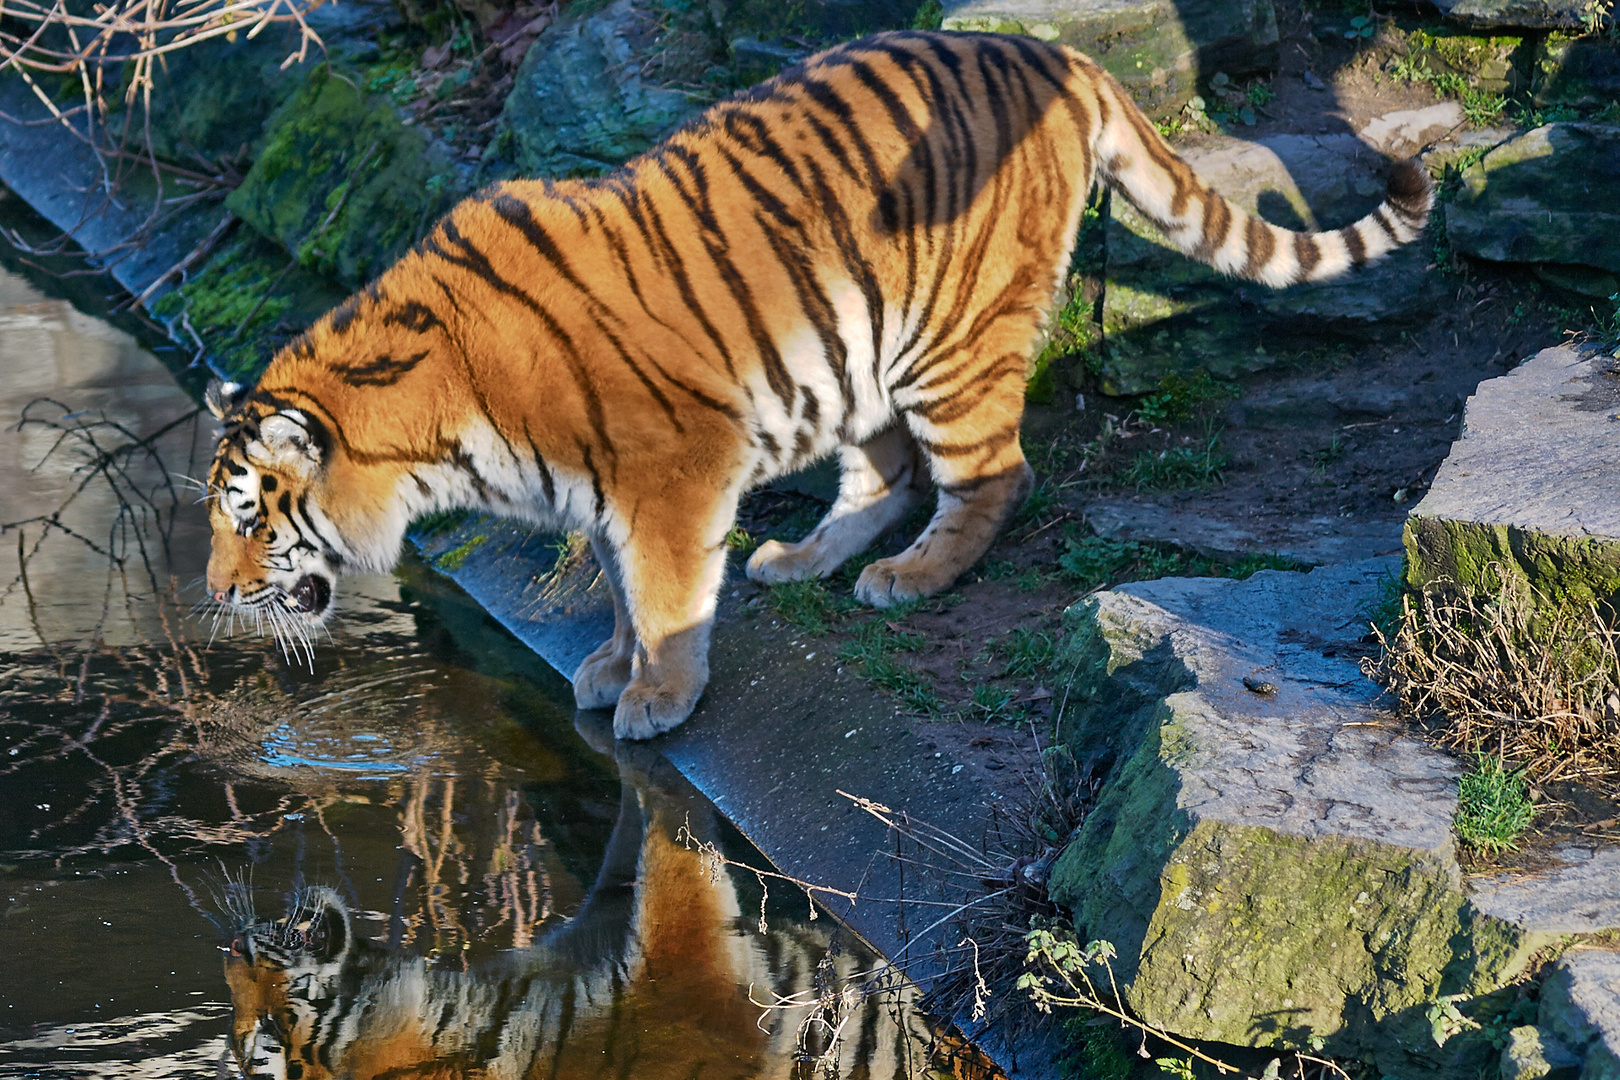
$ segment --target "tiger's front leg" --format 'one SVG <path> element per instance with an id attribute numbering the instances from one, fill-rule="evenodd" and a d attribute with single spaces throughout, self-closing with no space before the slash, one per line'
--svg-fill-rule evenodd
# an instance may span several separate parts
<path id="1" fill-rule="evenodd" d="M 629 681 L 618 698 L 614 720 L 615 737 L 643 740 L 676 727 L 691 714 L 709 678 L 708 651 L 718 592 L 724 577 L 726 558 L 724 538 L 736 512 L 736 494 L 695 493 L 690 488 L 665 490 L 627 517 L 635 525 L 615 553 L 626 606 L 635 637 Z"/>

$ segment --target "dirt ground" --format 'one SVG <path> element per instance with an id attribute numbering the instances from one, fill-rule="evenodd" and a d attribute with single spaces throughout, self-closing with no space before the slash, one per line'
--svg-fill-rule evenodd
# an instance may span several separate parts
<path id="1" fill-rule="evenodd" d="M 1195 387 L 1169 410 L 1149 399 L 1114 398 L 1064 385 L 1050 404 L 1029 406 L 1023 442 L 1041 483 L 1035 495 L 983 561 L 947 594 L 907 611 L 872 613 L 850 600 L 850 588 L 865 560 L 901 550 L 927 518 L 921 513 L 825 585 L 782 595 L 759 590 L 760 617 L 783 619 L 828 635 L 843 656 L 913 711 L 930 747 L 950 750 L 1010 799 L 1025 799 L 1038 774 L 1036 749 L 1061 701 L 1062 675 L 1049 664 L 1064 608 L 1089 591 L 1127 580 L 1181 572 L 1244 576 L 1259 568 L 1302 565 L 1273 555 L 1306 528 L 1397 537 L 1406 512 L 1422 497 L 1460 430 L 1464 402 L 1477 386 L 1592 322 L 1588 301 L 1540 283 L 1527 269 L 1449 259 L 1428 269 L 1445 280 L 1447 299 L 1427 321 L 1273 350 L 1281 363 L 1236 383 Z M 1281 64 L 1253 126 L 1232 129 L 1238 137 L 1359 131 L 1375 116 L 1435 104 L 1434 90 L 1381 75 L 1388 43 L 1349 43 L 1340 34 L 1316 32 L 1325 15 L 1296 1 L 1280 4 Z M 1096 537 L 1087 506 L 1128 497 L 1144 510 L 1167 510 L 1229 524 L 1253 536 L 1246 552 L 1192 553 L 1136 532 L 1134 544 Z M 1580 787 L 1545 791 L 1536 847 L 1615 835 L 1620 805 Z M 802 536 L 825 505 L 806 495 L 765 490 L 745 502 L 739 522 L 751 541 Z M 1182 486 L 1142 484 L 1141 457 L 1212 449 L 1219 477 Z M 1176 420 L 1149 422 L 1168 410 Z"/>

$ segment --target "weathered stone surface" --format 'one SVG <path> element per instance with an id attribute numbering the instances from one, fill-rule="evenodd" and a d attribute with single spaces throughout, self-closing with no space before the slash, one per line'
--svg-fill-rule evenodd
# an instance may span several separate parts
<path id="1" fill-rule="evenodd" d="M 1418 318 L 1431 310 L 1440 284 L 1425 268 L 1431 256 L 1422 240 L 1403 247 L 1379 263 L 1334 281 L 1280 290 L 1233 281 L 1176 250 L 1123 199 L 1114 199 L 1108 233 L 1103 328 L 1106 343 L 1102 387 L 1109 394 L 1138 394 L 1154 389 L 1166 374 L 1202 369 L 1226 378 L 1262 369 L 1276 361 L 1261 343 L 1273 334 L 1319 335 L 1324 329 L 1362 327 L 1371 322 Z M 1245 209 L 1289 228 L 1338 228 L 1370 212 L 1383 199 L 1382 155 L 1351 135 L 1277 135 L 1251 143 L 1224 136 L 1210 136 L 1179 148 L 1203 181 Z M 1401 117 L 1380 133 L 1389 139 L 1414 124 L 1411 134 L 1440 130 L 1436 118 Z"/>
<path id="2" fill-rule="evenodd" d="M 1475 88 L 1492 93 L 1514 93 L 1529 86 L 1530 66 L 1523 58 L 1524 37 L 1519 35 L 1475 35 L 1447 28 L 1428 28 L 1414 31 L 1406 36 L 1406 62 L 1417 68 L 1438 75 L 1461 75 Z"/>
<path id="3" fill-rule="evenodd" d="M 1422 1013 L 1436 995 L 1487 990 L 1520 965 L 1532 939 L 1469 904 L 1454 854 L 1455 766 L 1448 757 L 1395 731 L 1372 705 L 1378 691 L 1357 669 L 1352 643 L 1364 633 L 1360 609 L 1397 562 L 1389 558 L 1298 573 L 1263 572 L 1248 580 L 1172 579 L 1129 585 L 1088 598 L 1066 612 L 1065 668 L 1077 672 L 1062 738 L 1080 759 L 1114 763 L 1090 817 L 1053 868 L 1049 889 L 1085 936 L 1114 942 L 1129 1004 L 1145 1019 L 1179 1034 L 1248 1045 L 1298 1044 L 1319 1035 L 1337 1050 L 1372 1057 L 1387 1075 L 1473 1075 L 1488 1053 L 1482 1043 L 1458 1038 L 1437 1049 Z"/>
<path id="4" fill-rule="evenodd" d="M 1511 1030 L 1508 1034 L 1508 1044 L 1503 1048 L 1499 1074 L 1501 1080 L 1577 1080 L 1580 1069 L 1580 1060 L 1548 1032 L 1532 1025 L 1525 1025 Z"/>
<path id="5" fill-rule="evenodd" d="M 1113 539 L 1172 544 L 1212 557 L 1221 558 L 1252 553 L 1275 553 L 1310 565 L 1360 561 L 1401 551 L 1401 524 L 1398 520 L 1361 522 L 1335 518 L 1322 518 L 1291 525 L 1284 537 L 1265 540 L 1245 526 L 1205 514 L 1179 510 L 1146 497 L 1097 500 L 1085 506 L 1086 521 L 1098 535 Z"/>
<path id="6" fill-rule="evenodd" d="M 1585 26 L 1589 5 L 1582 0 L 1430 0 L 1448 20 L 1460 25 L 1474 28 L 1575 29 Z"/>
<path id="7" fill-rule="evenodd" d="M 1597 850 L 1566 850 L 1562 854 L 1563 864 L 1529 873 L 1498 874 L 1475 878 L 1470 882 L 1475 909 L 1541 935 L 1596 934 L 1620 926 L 1620 849 L 1612 848 Z"/>
<path id="8" fill-rule="evenodd" d="M 405 126 L 389 99 L 360 92 L 351 81 L 322 67 L 312 71 L 303 88 L 279 108 L 268 124 L 263 148 L 240 186 L 228 197 L 226 206 L 260 233 L 284 245 L 302 265 L 357 288 L 394 261 L 458 195 L 463 179 L 444 151 L 415 128 Z"/>
<path id="9" fill-rule="evenodd" d="M 1602 599 L 1620 596 L 1620 435 L 1620 380 L 1614 360 L 1570 347 L 1543 350 L 1507 375 L 1481 383 L 1466 407 L 1463 430 L 1424 498 L 1410 513 L 1405 531 L 1408 582 L 1415 587 L 1446 578 L 1468 588 L 1491 587 L 1490 566 L 1514 567 L 1547 596 Z"/>
<path id="10" fill-rule="evenodd" d="M 1562 123 L 1541 126 L 1495 148 L 1462 173 L 1462 184 L 1455 200 L 1445 207 L 1447 236 L 1455 250 L 1492 261 L 1570 263 L 1620 272 L 1620 124 Z"/>
<path id="11" fill-rule="evenodd" d="M 1581 1080 L 1620 1080 L 1620 953 L 1599 949 L 1576 949 L 1557 961 L 1541 990 L 1539 1025 L 1553 1034 L 1582 1059 Z"/>
<path id="12" fill-rule="evenodd" d="M 1620 99 L 1620 43 L 1609 37 L 1584 36 L 1554 32 L 1546 36 L 1537 46 L 1534 64 L 1535 68 L 1534 102 L 1540 105 L 1560 104 L 1602 106 Z"/>
<path id="13" fill-rule="evenodd" d="M 547 29 L 531 48 L 519 70 L 503 111 L 502 126 L 510 132 L 516 164 L 523 174 L 543 176 L 595 175 L 606 172 L 649 148 L 702 108 L 685 94 L 655 86 L 640 75 L 641 63 L 633 63 L 632 39 L 644 30 L 647 17 L 629 0 L 617 0 L 609 7 L 588 17 L 558 22 Z"/>
<path id="14" fill-rule="evenodd" d="M 943 25 L 947 29 L 1020 33 L 1073 46 L 1093 57 L 1122 82 L 1137 103 L 1156 118 L 1174 114 L 1198 92 L 1197 83 L 1219 71 L 1235 76 L 1272 70 L 1277 62 L 1278 30 L 1272 0 L 978 0 L 946 0 Z"/>

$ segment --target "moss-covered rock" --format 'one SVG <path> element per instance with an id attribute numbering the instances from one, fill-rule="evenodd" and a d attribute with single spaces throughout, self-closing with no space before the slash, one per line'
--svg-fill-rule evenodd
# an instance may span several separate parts
<path id="1" fill-rule="evenodd" d="M 1110 394 L 1138 394 L 1154 389 L 1165 375 L 1203 370 L 1227 378 L 1262 369 L 1276 362 L 1265 343 L 1280 338 L 1318 339 L 1324 332 L 1365 331 L 1367 324 L 1419 318 L 1428 312 L 1441 286 L 1425 268 L 1431 254 L 1419 240 L 1378 263 L 1334 281 L 1279 290 L 1231 280 L 1180 252 L 1124 200 L 1114 200 L 1107 241 L 1107 271 L 1102 317 L 1105 351 L 1101 369 L 1103 389 Z M 1180 149 L 1202 179 L 1243 209 L 1290 228 L 1340 227 L 1371 211 L 1383 198 L 1382 157 L 1355 137 L 1283 135 L 1247 142 L 1224 136 L 1206 136 Z"/>
<path id="2" fill-rule="evenodd" d="M 1278 35 L 1275 11 L 1268 0 L 1046 0 L 953 0 L 944 4 L 943 26 L 947 29 L 1017 33 L 1070 45 L 1093 57 L 1121 81 L 1137 103 L 1156 118 L 1176 114 L 1197 92 L 1198 83 L 1219 71 L 1235 76 L 1267 72 L 1276 68 Z"/>
<path id="3" fill-rule="evenodd" d="M 1553 32 L 1537 44 L 1534 61 L 1535 78 L 1533 96 L 1534 103 L 1541 106 L 1562 105 L 1599 108 L 1611 107 L 1620 102 L 1620 42 L 1610 37 Z"/>
<path id="4" fill-rule="evenodd" d="M 1474 35 L 1450 28 L 1433 27 L 1415 31 L 1407 36 L 1407 62 L 1436 75 L 1452 74 L 1466 78 L 1471 86 L 1495 94 L 1516 93 L 1529 85 L 1532 63 L 1530 43 L 1523 35 Z"/>
<path id="5" fill-rule="evenodd" d="M 405 124 L 392 100 L 364 93 L 347 77 L 325 66 L 313 70 L 298 93 L 286 101 L 270 119 L 262 148 L 243 182 L 229 197 L 226 206 L 264 236 L 279 242 L 306 268 L 356 288 L 396 260 L 461 193 L 465 182 L 446 152 L 418 130 Z"/>
<path id="6" fill-rule="evenodd" d="M 1141 1018 L 1182 1036 L 1253 1046 L 1305 1046 L 1319 1038 L 1335 1051 L 1373 1059 L 1386 1076 L 1473 1076 L 1492 1053 L 1484 1039 L 1433 1040 L 1429 1010 L 1442 996 L 1486 994 L 1519 969 L 1540 938 L 1474 910 L 1461 878 L 1449 829 L 1455 806 L 1454 768 L 1446 757 L 1377 723 L 1376 690 L 1342 654 L 1338 634 L 1359 638 L 1361 624 L 1351 613 L 1370 598 L 1390 559 L 1299 573 L 1264 572 L 1247 581 L 1172 579 L 1123 587 L 1088 598 L 1068 611 L 1061 669 L 1076 672 L 1061 733 L 1071 752 L 1107 772 L 1095 807 L 1051 872 L 1050 895 L 1072 911 L 1078 933 L 1114 942 L 1126 1000 Z"/>
<path id="7" fill-rule="evenodd" d="M 1620 272 L 1620 124 L 1560 123 L 1541 126 L 1496 147 L 1462 172 L 1459 192 L 1445 210 L 1447 237 L 1459 252 L 1494 261 L 1568 263 Z"/>
<path id="8" fill-rule="evenodd" d="M 1466 406 L 1463 438 L 1456 442 L 1425 497 L 1412 511 L 1405 528 L 1408 583 L 1415 588 L 1446 580 L 1466 589 L 1495 593 L 1501 572 L 1519 573 L 1550 603 L 1620 602 L 1620 509 L 1612 495 L 1620 484 L 1620 450 L 1616 449 L 1613 417 L 1620 412 L 1620 377 L 1608 372 L 1613 362 L 1572 348 L 1547 349 L 1507 375 L 1482 383 Z"/>

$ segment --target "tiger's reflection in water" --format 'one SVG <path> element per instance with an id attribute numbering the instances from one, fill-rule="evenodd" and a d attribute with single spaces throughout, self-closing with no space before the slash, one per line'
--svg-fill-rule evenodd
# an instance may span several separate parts
<path id="1" fill-rule="evenodd" d="M 757 929 L 758 914 L 743 915 L 733 877 L 702 851 L 719 833 L 713 809 L 666 761 L 644 747 L 622 744 L 615 749 L 625 792 L 599 874 L 577 914 L 532 945 L 479 965 L 455 967 L 395 953 L 358 935 L 350 909 L 335 890 L 321 886 L 300 891 L 282 920 L 246 919 L 236 932 L 224 965 L 235 1009 L 230 1044 L 242 1076 L 291 1080 L 388 1078 L 538 1077 L 724 1078 L 809 1077 L 822 1070 L 841 1077 L 911 1078 L 950 1075 L 912 1004 L 915 990 L 906 985 L 861 998 L 849 994 L 829 1013 L 808 1009 L 762 1010 L 756 1002 L 836 1000 L 839 989 L 859 985 L 874 959 L 864 948 L 835 948 L 832 935 L 802 924 Z"/>

